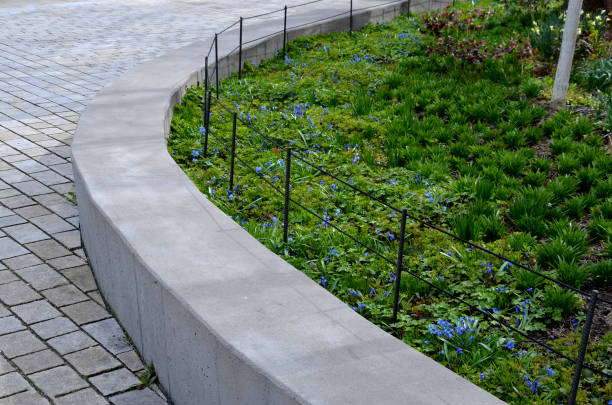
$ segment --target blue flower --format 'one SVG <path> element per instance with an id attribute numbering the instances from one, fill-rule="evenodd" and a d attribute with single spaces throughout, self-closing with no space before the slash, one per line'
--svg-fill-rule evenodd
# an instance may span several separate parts
<path id="1" fill-rule="evenodd" d="M 463 353 L 463 349 L 461 348 L 457 348 L 457 351 L 458 355 L 462 355 Z"/>
<path id="2" fill-rule="evenodd" d="M 480 373 L 480 377 L 481 381 L 484 381 L 485 377 L 485 374 L 484 373 Z"/>
<path id="3" fill-rule="evenodd" d="M 260 173 L 262 172 L 262 167 L 258 166 L 255 168 L 255 172 L 259 174 Z"/>
<path id="4" fill-rule="evenodd" d="M 505 346 L 506 346 L 507 349 L 514 349 L 515 347 L 515 341 L 512 339 L 508 341 Z"/>
<path id="5" fill-rule="evenodd" d="M 547 374 L 551 376 L 555 375 L 556 373 L 552 368 L 548 367 L 546 370 Z"/>

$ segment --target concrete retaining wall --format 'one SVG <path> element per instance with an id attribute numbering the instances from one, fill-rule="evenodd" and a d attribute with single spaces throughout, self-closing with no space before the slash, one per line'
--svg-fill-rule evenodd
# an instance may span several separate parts
<path id="1" fill-rule="evenodd" d="M 99 94 L 80 119 L 72 149 L 74 170 L 83 241 L 101 291 L 147 362 L 155 365 L 159 379 L 176 404 L 284 404 L 301 403 L 324 404 L 494 404 L 500 401 L 368 322 L 324 289 L 264 247 L 205 198 L 168 155 L 165 141 L 174 104 L 180 101 L 186 87 L 201 81 L 204 57 L 211 43 L 201 42 L 179 49 L 129 72 Z M 282 45 L 282 36 L 276 34 L 245 49 L 245 60 L 256 62 L 273 55 Z M 355 26 L 390 19 L 408 7 L 406 2 L 362 12 L 355 17 Z M 349 21 L 344 17 L 292 30 L 289 37 L 345 29 Z M 236 56 L 223 57 L 237 42 L 237 34 L 228 32 L 220 42 L 222 77 L 236 67 Z M 279 29 L 269 23 L 245 30 L 245 40 Z M 292 25 L 321 18 L 324 9 L 292 20 Z"/>

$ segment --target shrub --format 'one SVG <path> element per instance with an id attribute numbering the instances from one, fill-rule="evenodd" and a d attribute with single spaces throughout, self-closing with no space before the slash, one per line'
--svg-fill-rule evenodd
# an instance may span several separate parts
<path id="1" fill-rule="evenodd" d="M 575 197 L 570 199 L 565 202 L 564 211 L 568 216 L 575 220 L 579 219 L 583 216 L 584 210 L 584 203 L 582 197 Z"/>
<path id="2" fill-rule="evenodd" d="M 605 201 L 599 205 L 594 208 L 593 212 L 593 216 L 598 218 L 611 219 L 612 219 L 612 201 Z"/>
<path id="3" fill-rule="evenodd" d="M 581 288 L 582 285 L 587 275 L 583 267 L 579 267 L 577 263 L 573 262 L 569 263 L 564 261 L 560 261 L 557 265 L 556 273 L 557 275 L 557 279 L 563 282 L 576 288 Z"/>
<path id="4" fill-rule="evenodd" d="M 565 109 L 557 112 L 554 116 L 550 118 L 542 124 L 542 129 L 546 135 L 551 135 L 559 130 L 564 128 L 571 122 L 573 115 L 570 110 Z"/>
<path id="5" fill-rule="evenodd" d="M 534 171 L 539 171 L 547 174 L 550 168 L 551 164 L 550 160 L 541 158 L 536 158 L 538 159 L 533 160 L 531 166 Z"/>
<path id="6" fill-rule="evenodd" d="M 596 286 L 604 287 L 608 287 L 612 286 L 612 259 L 607 259 L 599 262 L 590 264 L 586 269 L 588 275 Z"/>
<path id="7" fill-rule="evenodd" d="M 580 143 L 576 149 L 575 154 L 578 158 L 580 165 L 584 166 L 588 166 L 592 165 L 600 154 L 598 148 L 582 143 Z"/>
<path id="8" fill-rule="evenodd" d="M 490 200 L 493 195 L 495 189 L 494 184 L 487 180 L 480 179 L 482 180 L 477 181 L 475 185 L 475 197 L 481 200 L 486 201 Z"/>
<path id="9" fill-rule="evenodd" d="M 530 271 L 521 269 L 515 273 L 516 284 L 517 288 L 521 290 L 527 290 L 531 288 L 535 288 L 543 284 L 544 280 L 541 276 Z"/>
<path id="10" fill-rule="evenodd" d="M 556 238 L 547 243 L 540 245 L 537 251 L 537 260 L 540 265 L 545 268 L 555 268 L 561 261 L 570 262 L 578 262 L 584 255 L 584 251 L 578 247 L 570 245 L 560 238 Z"/>
<path id="11" fill-rule="evenodd" d="M 574 146 L 572 139 L 568 137 L 562 137 L 560 138 L 555 138 L 551 144 L 551 152 L 555 155 L 559 155 L 563 153 L 571 152 Z"/>
<path id="12" fill-rule="evenodd" d="M 580 114 L 570 126 L 570 130 L 574 139 L 577 140 L 581 140 L 585 136 L 589 134 L 593 131 L 593 124 L 590 119 L 581 115 Z"/>
<path id="13" fill-rule="evenodd" d="M 602 58 L 592 60 L 587 60 L 582 63 L 577 70 L 575 76 L 577 82 L 588 90 L 593 90 L 597 89 L 601 90 L 605 90 L 611 87 L 612 83 L 612 57 Z"/>
<path id="14" fill-rule="evenodd" d="M 608 177 L 607 179 L 602 179 L 598 180 L 594 188 L 594 192 L 597 197 L 602 199 L 605 198 L 612 196 L 612 177 Z"/>
<path id="15" fill-rule="evenodd" d="M 479 222 L 481 222 L 479 226 L 481 231 L 482 237 L 484 241 L 488 242 L 496 240 L 500 238 L 505 234 L 506 230 L 503 219 L 497 214 L 491 215 L 482 217 Z"/>
<path id="16" fill-rule="evenodd" d="M 504 172 L 510 175 L 517 176 L 521 174 L 522 170 L 526 164 L 527 160 L 525 156 L 518 152 L 512 152 L 506 151 L 501 154 L 500 158 L 499 163 Z"/>
<path id="17" fill-rule="evenodd" d="M 480 234 L 481 232 L 479 223 L 474 215 L 468 214 L 461 214 L 455 217 L 453 229 L 454 229 L 456 235 L 457 235 L 463 239 L 468 240 L 475 241 L 480 239 Z"/>
<path id="18" fill-rule="evenodd" d="M 536 246 L 537 241 L 534 237 L 527 233 L 514 233 L 508 238 L 508 242 L 511 248 L 516 251 L 522 251 Z"/>
<path id="19" fill-rule="evenodd" d="M 373 104 L 372 98 L 366 91 L 360 90 L 355 94 L 354 99 L 352 105 L 352 110 L 354 115 L 358 116 L 365 115 L 369 114 L 372 108 Z"/>
<path id="20" fill-rule="evenodd" d="M 565 220 L 558 220 L 551 223 L 548 228 L 550 235 L 560 240 L 577 249 L 579 252 L 586 253 L 587 247 L 586 242 L 587 234 L 579 228 L 571 223 L 570 223 Z"/>
<path id="21" fill-rule="evenodd" d="M 519 197 L 514 200 L 510 206 L 509 213 L 511 219 L 520 230 L 531 232 L 533 235 L 540 236 L 544 235 L 545 227 L 544 218 L 546 214 L 552 197 L 550 193 L 543 189 L 539 188 L 535 189 L 528 189 Z"/>
<path id="22" fill-rule="evenodd" d="M 591 167 L 583 167 L 576 173 L 576 177 L 578 178 L 581 191 L 587 191 L 598 181 L 599 177 L 599 172 L 595 169 Z"/>
<path id="23" fill-rule="evenodd" d="M 580 165 L 578 158 L 571 154 L 562 153 L 558 158 L 558 169 L 560 174 L 565 175 L 573 173 Z"/>
<path id="24" fill-rule="evenodd" d="M 536 145 L 541 140 L 544 135 L 544 131 L 542 128 L 538 127 L 532 127 L 527 129 L 526 129 L 523 134 L 525 140 L 528 145 Z"/>
<path id="25" fill-rule="evenodd" d="M 593 219 L 588 228 L 589 234 L 590 237 L 596 240 L 602 240 L 607 241 L 612 240 L 612 220 L 611 220 L 598 217 Z"/>
<path id="26" fill-rule="evenodd" d="M 556 204 L 561 202 L 567 198 L 574 194 L 578 186 L 578 182 L 575 178 L 567 176 L 560 176 L 548 183 L 547 190 L 552 193 L 552 197 L 551 202 Z"/>
<path id="27" fill-rule="evenodd" d="M 494 211 L 494 207 L 490 202 L 482 200 L 475 200 L 469 207 L 469 214 L 475 217 L 482 216 L 486 216 L 493 215 Z"/>
<path id="28" fill-rule="evenodd" d="M 532 172 L 534 171 L 527 173 L 523 179 L 523 185 L 528 186 L 534 187 L 538 187 L 543 185 L 546 179 L 546 173 L 545 173 L 538 171 Z"/>
<path id="29" fill-rule="evenodd" d="M 510 148 L 515 149 L 524 146 L 525 142 L 525 140 L 522 134 L 522 133 L 515 129 L 508 132 L 503 136 L 504 143 Z"/>
<path id="30" fill-rule="evenodd" d="M 536 98 L 539 94 L 543 88 L 542 82 L 535 78 L 530 78 L 522 83 L 521 88 L 526 97 L 531 98 Z"/>
<path id="31" fill-rule="evenodd" d="M 562 321 L 575 311 L 578 307 L 578 302 L 574 293 L 557 286 L 550 286 L 546 287 L 543 299 L 543 303 L 546 308 L 548 313 L 552 316 L 552 319 L 558 322 Z"/>

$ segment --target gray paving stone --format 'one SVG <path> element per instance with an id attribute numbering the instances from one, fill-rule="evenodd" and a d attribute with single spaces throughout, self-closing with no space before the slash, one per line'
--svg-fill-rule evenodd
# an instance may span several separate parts
<path id="1" fill-rule="evenodd" d="M 13 211 L 9 210 L 8 208 L 1 206 L 0 207 L 0 217 L 4 217 L 8 216 L 13 215 Z"/>
<path id="2" fill-rule="evenodd" d="M 84 327 L 82 328 L 113 354 L 119 354 L 130 350 L 133 348 L 126 341 L 126 337 L 118 322 L 112 318 L 82 326 Z"/>
<path id="3" fill-rule="evenodd" d="M 93 291 L 88 293 L 88 296 L 93 300 L 100 305 L 104 307 L 106 307 L 106 304 L 102 296 L 99 292 L 100 291 Z"/>
<path id="4" fill-rule="evenodd" d="M 50 213 L 50 211 L 40 205 L 33 205 L 25 207 L 16 209 L 15 213 L 26 219 L 31 219 L 46 215 Z"/>
<path id="5" fill-rule="evenodd" d="M 0 336 L 0 351 L 3 352 L 6 357 L 11 358 L 42 350 L 47 347 L 36 337 L 29 331 L 25 330 L 6 335 Z"/>
<path id="6" fill-rule="evenodd" d="M 140 390 L 134 390 L 124 393 L 120 394 L 110 397 L 110 400 L 113 405 L 165 405 L 167 402 L 163 400 L 151 390 L 148 388 Z"/>
<path id="7" fill-rule="evenodd" d="M 31 329 L 43 339 L 48 339 L 71 332 L 78 330 L 78 328 L 69 318 L 63 317 L 58 317 L 50 320 L 31 325 Z"/>
<path id="8" fill-rule="evenodd" d="M 80 325 L 96 321 L 110 317 L 110 314 L 106 310 L 93 301 L 89 300 L 87 301 L 81 302 L 60 308 L 64 313 L 76 323 Z"/>
<path id="9" fill-rule="evenodd" d="M 58 241 L 63 245 L 69 249 L 73 249 L 81 246 L 81 236 L 79 230 L 70 231 L 59 233 L 53 234 L 52 237 Z"/>
<path id="10" fill-rule="evenodd" d="M 2 270 L 4 271 L 0 271 L 0 284 L 4 284 L 15 281 L 20 280 L 11 271 L 7 270 Z"/>
<path id="11" fill-rule="evenodd" d="M 58 355 L 50 350 L 48 349 L 11 359 L 24 374 L 30 374 L 62 365 L 64 362 Z"/>
<path id="12" fill-rule="evenodd" d="M 29 243 L 24 246 L 35 254 L 40 258 L 46 260 L 67 255 L 71 253 L 59 244 L 60 243 L 50 239 L 37 242 Z"/>
<path id="13" fill-rule="evenodd" d="M 20 182 L 31 180 L 31 177 L 20 171 L 15 169 L 0 171 L 0 179 L 5 182 L 10 184 Z"/>
<path id="14" fill-rule="evenodd" d="M 51 339 L 46 342 L 62 355 L 81 350 L 90 347 L 95 346 L 96 342 L 87 335 L 78 329 L 77 331 L 64 335 L 59 336 Z"/>
<path id="15" fill-rule="evenodd" d="M 67 202 L 64 202 L 59 204 L 53 205 L 48 205 L 47 208 L 54 212 L 63 218 L 67 218 L 72 217 L 78 215 L 78 210 L 75 205 Z"/>
<path id="16" fill-rule="evenodd" d="M 67 284 L 54 288 L 43 291 L 42 290 L 42 294 L 51 302 L 55 305 L 59 307 L 68 305 L 87 300 L 89 298 L 72 284 Z"/>
<path id="17" fill-rule="evenodd" d="M 0 397 L 10 395 L 24 391 L 28 389 L 29 385 L 25 379 L 17 372 L 13 372 L 0 376 Z"/>
<path id="18" fill-rule="evenodd" d="M 56 405 L 105 405 L 110 403 L 98 394 L 91 388 L 88 388 L 83 390 L 70 394 L 58 398 L 55 402 Z"/>
<path id="19" fill-rule="evenodd" d="M 32 254 L 28 254 L 20 256 L 11 258 L 3 260 L 7 267 L 11 269 L 16 270 L 24 268 L 29 267 L 42 263 L 42 262 L 39 258 Z"/>
<path id="20" fill-rule="evenodd" d="M 21 281 L 17 281 L 6 284 L 0 285 L 0 300 L 6 305 L 11 306 L 29 302 L 42 298 L 39 294 L 27 285 Z"/>
<path id="21" fill-rule="evenodd" d="M 0 375 L 2 375 L 10 372 L 14 370 L 15 370 L 13 366 L 3 357 L 5 356 L 0 355 Z"/>
<path id="22" fill-rule="evenodd" d="M 17 317 L 11 316 L 8 316 L 0 318 L 0 335 L 16 332 L 25 329 L 25 327 Z"/>
<path id="23" fill-rule="evenodd" d="M 11 239 L 6 237 L 0 239 L 0 259 L 4 259 L 12 257 L 19 256 L 29 253 L 26 249 Z"/>
<path id="24" fill-rule="evenodd" d="M 35 180 L 32 180 L 18 183 L 14 183 L 13 186 L 26 195 L 31 196 L 49 193 L 53 191 L 49 188 L 41 183 Z"/>
<path id="25" fill-rule="evenodd" d="M 88 376 L 113 369 L 121 366 L 121 363 L 100 346 L 96 346 L 66 355 L 65 358 L 80 374 Z"/>
<path id="26" fill-rule="evenodd" d="M 138 354 L 134 349 L 129 351 L 117 354 L 117 358 L 130 370 L 133 372 L 136 372 L 144 369 L 144 366 Z"/>
<path id="27" fill-rule="evenodd" d="M 46 264 L 41 264 L 16 271 L 16 273 L 37 290 L 47 289 L 61 285 L 67 284 L 68 280 L 55 270 Z"/>
<path id="28" fill-rule="evenodd" d="M 64 183 L 70 180 L 50 170 L 46 170 L 46 171 L 34 173 L 31 173 L 31 176 L 42 183 L 48 186 Z"/>
<path id="29" fill-rule="evenodd" d="M 82 290 L 86 292 L 97 290 L 97 286 L 91 270 L 88 265 L 62 270 L 61 273 L 66 277 L 74 284 Z"/>
<path id="30" fill-rule="evenodd" d="M 0 203 L 4 204 L 7 207 L 13 209 L 35 204 L 35 201 L 24 195 L 12 196 L 14 197 L 2 198 L 0 199 Z"/>
<path id="31" fill-rule="evenodd" d="M 57 317 L 61 315 L 56 309 L 45 300 L 41 300 L 13 307 L 10 309 L 26 323 L 30 324 L 43 321 Z"/>
<path id="32" fill-rule="evenodd" d="M 17 225 L 3 228 L 3 230 L 15 240 L 21 244 L 29 243 L 46 239 L 49 239 L 49 236 L 33 225 L 29 223 Z"/>
<path id="33" fill-rule="evenodd" d="M 29 376 L 30 378 L 39 389 L 51 397 L 54 397 L 84 388 L 88 387 L 88 384 L 75 372 L 70 368 L 66 366 L 61 366 L 55 368 L 43 371 Z"/>
<path id="34" fill-rule="evenodd" d="M 114 393 L 121 392 L 141 385 L 141 384 L 137 377 L 128 370 L 124 368 L 92 377 L 88 380 L 104 395 L 110 395 Z"/>
<path id="35" fill-rule="evenodd" d="M 57 269 L 60 270 L 68 268 L 81 266 L 87 263 L 80 257 L 75 255 L 69 255 L 71 256 L 66 256 L 53 259 L 47 261 L 48 264 Z"/>
<path id="36" fill-rule="evenodd" d="M 31 388 L 28 391 L 0 399 L 0 405 L 48 405 L 49 401 L 43 397 Z"/>
<path id="37" fill-rule="evenodd" d="M 72 225 L 64 220 L 56 214 L 49 214 L 47 215 L 39 216 L 31 219 L 30 221 L 38 226 L 46 232 L 51 233 L 55 233 L 73 230 L 74 228 Z"/>
<path id="38" fill-rule="evenodd" d="M 10 315 L 12 313 L 2 304 L 0 304 L 0 317 L 2 317 Z"/>
<path id="39" fill-rule="evenodd" d="M 25 173 L 31 173 L 43 171 L 48 170 L 47 167 L 32 159 L 28 159 L 23 161 L 14 163 L 13 166 Z"/>

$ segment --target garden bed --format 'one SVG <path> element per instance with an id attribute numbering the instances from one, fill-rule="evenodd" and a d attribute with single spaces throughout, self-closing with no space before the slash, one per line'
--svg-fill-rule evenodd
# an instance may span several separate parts
<path id="1" fill-rule="evenodd" d="M 552 82 L 549 76 L 559 35 L 549 23 L 560 11 L 551 6 L 524 8 L 510 1 L 460 5 L 461 13 L 452 8 L 364 28 L 361 32 L 332 34 L 298 39 L 289 45 L 287 55 L 243 69 L 244 79 L 233 78 L 220 82 L 221 103 L 213 103 L 208 153 L 205 157 L 202 105 L 203 87 L 190 90 L 175 111 L 168 150 L 205 195 L 263 243 L 377 325 L 510 403 L 559 403 L 567 400 L 574 365 L 493 322 L 476 310 L 439 292 L 444 289 L 526 334 L 545 341 L 562 353 L 575 358 L 589 299 L 518 267 L 518 263 L 588 294 L 597 287 L 602 298 L 611 300 L 612 263 L 608 249 L 612 232 L 612 159 L 610 155 L 610 115 L 603 112 L 610 83 L 605 78 L 608 45 L 596 15 L 585 17 L 578 85 L 570 93 L 570 109 L 550 113 L 546 103 Z M 387 206 L 406 208 L 409 214 L 510 259 L 501 260 L 410 218 L 407 223 L 404 268 L 426 281 L 402 274 L 399 320 L 392 320 L 400 214 Z M 610 305 L 598 303 L 586 363 L 609 372 L 612 342 Z M 289 244 L 283 245 L 283 196 L 265 182 L 284 190 L 287 146 L 295 152 L 291 173 L 291 197 L 319 216 L 314 216 L 292 203 L 289 218 Z M 579 403 L 605 403 L 612 398 L 611 380 L 586 370 Z M 228 190 L 233 111 L 238 113 L 235 188 Z M 322 166 L 339 179 L 326 175 L 309 164 Z M 351 187 L 366 191 L 384 204 L 357 192 Z"/>

